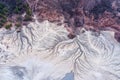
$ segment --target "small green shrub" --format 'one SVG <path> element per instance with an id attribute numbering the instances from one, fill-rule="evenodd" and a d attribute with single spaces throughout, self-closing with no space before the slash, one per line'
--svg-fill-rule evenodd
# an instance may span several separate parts
<path id="1" fill-rule="evenodd" d="M 14 10 L 14 12 L 18 14 L 19 12 L 19 8 L 17 6 Z"/>
<path id="2" fill-rule="evenodd" d="M 7 16 L 0 13 L 0 18 L 5 19 L 7 19 Z"/>
<path id="3" fill-rule="evenodd" d="M 32 17 L 28 15 L 25 15 L 24 21 L 31 21 L 32 19 Z"/>
<path id="4" fill-rule="evenodd" d="M 20 27 L 23 26 L 19 23 L 16 23 L 15 25 L 16 27 Z"/>
<path id="5" fill-rule="evenodd" d="M 0 22 L 3 23 L 7 22 L 7 20 L 5 19 L 1 19 Z"/>
<path id="6" fill-rule="evenodd" d="M 0 27 L 3 27 L 4 23 L 0 22 Z"/>
<path id="7" fill-rule="evenodd" d="M 0 9 L 4 8 L 6 6 L 4 4 L 0 3 Z"/>
<path id="8" fill-rule="evenodd" d="M 24 7 L 26 11 L 26 14 L 30 16 L 32 15 L 32 11 L 27 3 L 26 5 L 25 3 Z"/>
<path id="9" fill-rule="evenodd" d="M 8 23 L 5 27 L 6 29 L 10 29 L 12 26 L 11 22 L 9 25 Z"/>
<path id="10" fill-rule="evenodd" d="M 26 11 L 26 14 L 30 16 L 32 15 L 32 12 L 30 8 L 29 7 Z"/>

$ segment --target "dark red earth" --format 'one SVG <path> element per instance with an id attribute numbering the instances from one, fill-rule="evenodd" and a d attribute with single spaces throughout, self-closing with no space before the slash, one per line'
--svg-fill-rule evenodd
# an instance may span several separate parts
<path id="1" fill-rule="evenodd" d="M 37 14 L 39 22 L 40 21 L 47 20 L 51 22 L 61 22 L 62 24 L 65 24 L 65 26 L 70 32 L 71 33 L 67 36 L 70 38 L 74 38 L 77 34 L 77 30 L 83 28 L 83 27 L 87 30 L 91 30 L 100 33 L 101 30 L 107 30 L 114 31 L 115 33 L 115 37 L 120 43 L 120 0 L 33 0 L 28 0 L 29 3 L 33 11 Z M 61 18 L 64 18 L 64 22 L 62 23 L 61 20 Z M 87 27 L 84 26 L 87 25 Z"/>

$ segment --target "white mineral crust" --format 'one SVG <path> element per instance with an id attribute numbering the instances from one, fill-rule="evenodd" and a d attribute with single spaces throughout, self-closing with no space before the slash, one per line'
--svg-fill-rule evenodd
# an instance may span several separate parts
<path id="1" fill-rule="evenodd" d="M 83 34 L 80 30 L 80 34 L 75 37 L 74 39 L 70 39 L 67 37 L 68 33 L 64 27 L 63 26 L 58 26 L 55 24 L 51 23 L 47 21 L 40 23 L 36 21 L 37 22 L 32 22 L 27 26 L 23 26 L 19 32 L 15 29 L 14 28 L 10 30 L 0 29 L 0 80 L 120 80 L 120 45 L 114 38 L 114 32 L 102 31 L 99 36 L 96 32 L 85 31 Z M 72 73 L 74 74 L 74 78 L 65 79 L 67 73 Z"/>

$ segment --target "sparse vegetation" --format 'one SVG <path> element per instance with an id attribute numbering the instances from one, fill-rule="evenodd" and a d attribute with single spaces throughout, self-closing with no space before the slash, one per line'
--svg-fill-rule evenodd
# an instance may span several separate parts
<path id="1" fill-rule="evenodd" d="M 8 21 L 5 19 L 1 19 L 0 22 L 2 23 L 6 23 Z"/>
<path id="2" fill-rule="evenodd" d="M 7 13 L 8 13 L 8 9 L 7 6 L 3 5 L 5 4 L 0 3 L 0 18 L 2 18 L 6 19 Z"/>
<path id="3" fill-rule="evenodd" d="M 3 0 L 4 1 L 0 1 L 0 27 L 6 27 L 4 28 L 8 29 L 13 26 L 11 24 L 7 24 L 6 26 L 6 22 L 7 23 L 11 21 L 13 21 L 11 22 L 17 26 L 15 27 L 19 27 L 23 25 L 22 24 L 21 22 L 25 21 L 23 22 L 27 21 L 27 22 L 32 20 L 32 11 L 29 6 L 27 2 L 23 0 L 11 0 L 7 1 Z M 24 17 L 22 16 L 25 12 L 26 14 Z"/>
<path id="4" fill-rule="evenodd" d="M 31 21 L 32 19 L 33 18 L 29 15 L 25 15 L 24 21 Z"/>
<path id="5" fill-rule="evenodd" d="M 12 26 L 12 24 L 11 23 L 7 23 L 5 26 L 6 29 L 10 29 Z"/>
<path id="6" fill-rule="evenodd" d="M 23 26 L 19 23 L 16 23 L 15 25 L 17 28 Z"/>
<path id="7" fill-rule="evenodd" d="M 24 6 L 26 10 L 26 14 L 30 16 L 32 16 L 32 11 L 27 3 L 25 6 L 24 4 Z"/>
<path id="8" fill-rule="evenodd" d="M 7 19 L 8 9 L 4 4 L 0 3 L 0 29 L 7 21 Z"/>

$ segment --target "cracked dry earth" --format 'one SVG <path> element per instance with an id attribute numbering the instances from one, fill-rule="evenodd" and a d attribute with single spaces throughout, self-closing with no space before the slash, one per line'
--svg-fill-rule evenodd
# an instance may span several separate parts
<path id="1" fill-rule="evenodd" d="M 5 30 L 4 28 L 0 29 L 0 76 L 0 80 L 120 80 L 120 43 L 117 42 L 114 38 L 114 32 L 108 31 L 101 31 L 100 35 L 99 35 L 95 32 L 87 31 L 83 29 L 81 29 L 81 30 L 77 36 L 73 39 L 69 39 L 67 36 L 69 33 L 65 28 L 63 25 L 59 26 L 55 24 L 51 23 L 47 21 L 40 23 L 37 21 L 33 22 L 32 22 L 28 25 L 21 28 L 20 32 L 13 28 L 10 30 Z"/>

